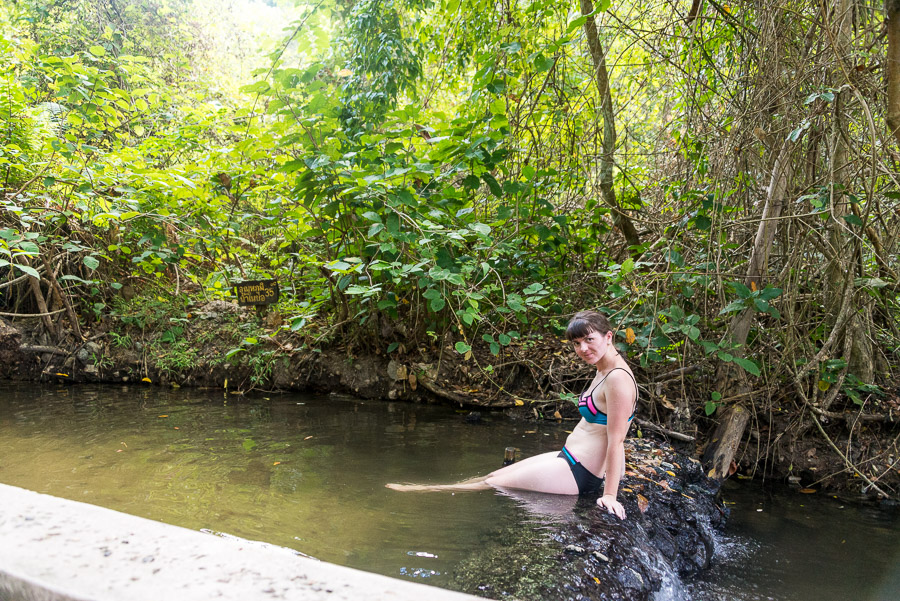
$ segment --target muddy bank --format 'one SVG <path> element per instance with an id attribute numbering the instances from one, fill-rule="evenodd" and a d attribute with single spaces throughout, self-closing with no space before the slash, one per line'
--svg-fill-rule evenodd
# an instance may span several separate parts
<path id="1" fill-rule="evenodd" d="M 80 343 L 69 334 L 60 341 L 50 341 L 37 320 L 23 321 L 14 325 L 0 319 L 0 377 L 20 381 L 54 381 L 80 383 L 144 383 L 165 386 L 191 386 L 225 388 L 239 394 L 253 391 L 304 390 L 350 394 L 360 397 L 425 402 L 448 402 L 475 408 L 516 408 L 516 388 L 526 395 L 534 393 L 533 382 L 512 383 L 504 393 L 475 387 L 469 380 L 470 366 L 461 364 L 450 349 L 424 349 L 388 356 L 327 341 L 312 347 L 268 327 L 251 312 L 231 303 L 215 301 L 198 308 L 190 316 L 190 323 L 176 328 L 140 330 L 112 322 L 102 323 Z"/>

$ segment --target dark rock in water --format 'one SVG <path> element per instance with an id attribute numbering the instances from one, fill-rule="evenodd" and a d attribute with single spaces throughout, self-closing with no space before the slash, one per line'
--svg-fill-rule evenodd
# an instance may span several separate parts
<path id="1" fill-rule="evenodd" d="M 470 411 L 466 416 L 465 421 L 468 423 L 480 423 L 482 420 L 482 414 L 477 411 Z"/>
<path id="2" fill-rule="evenodd" d="M 678 455 L 666 444 L 632 440 L 626 443 L 627 473 L 620 486 L 619 497 L 626 509 L 627 517 L 623 522 L 595 505 L 596 497 L 566 497 L 509 491 L 504 491 L 519 501 L 521 508 L 535 517 L 533 527 L 516 527 L 500 534 L 497 544 L 479 549 L 459 569 L 454 577 L 453 588 L 469 593 L 492 598 L 510 597 L 523 600 L 574 600 L 633 601 L 650 600 L 657 591 L 668 589 L 672 598 L 679 598 L 682 582 L 708 567 L 715 551 L 714 531 L 724 525 L 725 510 L 717 499 L 718 484 L 706 478 L 698 462 Z"/>

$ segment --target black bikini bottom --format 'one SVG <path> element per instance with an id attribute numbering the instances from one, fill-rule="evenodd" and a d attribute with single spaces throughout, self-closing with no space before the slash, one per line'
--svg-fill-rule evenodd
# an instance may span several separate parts
<path id="1" fill-rule="evenodd" d="M 565 459 L 569 465 L 571 471 L 577 485 L 578 489 L 580 495 L 596 494 L 602 490 L 604 481 L 603 478 L 598 477 L 585 468 L 580 462 L 579 463 L 564 446 L 558 456 Z"/>

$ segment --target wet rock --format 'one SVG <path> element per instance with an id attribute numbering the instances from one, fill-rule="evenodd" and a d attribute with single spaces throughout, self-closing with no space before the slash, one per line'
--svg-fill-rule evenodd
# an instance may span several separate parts
<path id="1" fill-rule="evenodd" d="M 550 599 L 568 600 L 641 601 L 657 597 L 678 598 L 681 584 L 707 568 L 715 552 L 715 530 L 724 525 L 725 511 L 717 499 L 718 485 L 704 476 L 702 468 L 692 460 L 678 455 L 666 443 L 629 440 L 627 444 L 627 473 L 621 484 L 619 497 L 626 509 L 627 519 L 622 521 L 596 506 L 596 498 L 580 497 L 568 509 L 544 500 L 548 495 L 509 494 L 520 502 L 521 509 L 536 516 L 534 528 L 517 527 L 499 538 L 500 542 L 479 550 L 459 570 L 454 579 L 454 588 L 468 593 L 495 598 L 513 597 L 524 601 Z"/>

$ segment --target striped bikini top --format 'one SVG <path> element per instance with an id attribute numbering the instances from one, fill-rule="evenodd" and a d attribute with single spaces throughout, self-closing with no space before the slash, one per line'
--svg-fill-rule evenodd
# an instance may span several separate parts
<path id="1" fill-rule="evenodd" d="M 593 397 L 593 393 L 606 379 L 614 370 L 623 370 L 631 377 L 634 382 L 636 392 L 634 404 L 634 409 L 627 421 L 631 421 L 635 416 L 638 392 L 638 388 L 633 376 L 629 371 L 620 367 L 612 369 L 603 377 L 599 383 L 579 397 L 578 409 L 580 414 L 587 422 L 596 424 L 607 425 L 607 414 L 599 410 L 594 403 Z"/>

